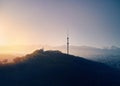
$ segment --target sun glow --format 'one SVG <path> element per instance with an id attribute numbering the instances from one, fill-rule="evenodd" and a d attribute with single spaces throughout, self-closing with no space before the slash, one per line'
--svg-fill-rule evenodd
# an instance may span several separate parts
<path id="1" fill-rule="evenodd" d="M 0 45 L 10 45 L 8 46 L 12 45 L 25 44 L 26 44 L 27 40 L 28 42 L 27 38 L 28 40 L 27 34 L 25 30 L 23 32 L 23 29 L 21 31 L 21 28 L 27 28 L 26 27 L 21 25 L 17 22 L 12 19 L 8 16 L 4 15 L 5 16 L 0 16 L 1 20 L 0 18 Z"/>
<path id="2" fill-rule="evenodd" d="M 21 31 L 21 28 L 26 28 L 24 27 L 26 26 L 19 25 L 17 21 L 16 23 L 12 18 L 7 15 L 3 14 L 5 15 L 0 14 L 0 54 L 15 54 L 20 52 L 21 54 L 21 52 L 23 53 L 27 52 L 25 53 L 29 52 L 25 50 L 25 47 L 18 46 L 21 45 L 28 44 L 28 38 L 27 34 L 25 30 L 23 32 L 23 29 Z M 23 52 L 21 51 L 25 51 Z"/>

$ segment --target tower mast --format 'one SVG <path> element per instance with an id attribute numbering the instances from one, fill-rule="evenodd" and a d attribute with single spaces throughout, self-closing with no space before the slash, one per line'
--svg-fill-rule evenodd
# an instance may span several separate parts
<path id="1" fill-rule="evenodd" d="M 69 32 L 67 30 L 67 54 L 69 54 Z"/>

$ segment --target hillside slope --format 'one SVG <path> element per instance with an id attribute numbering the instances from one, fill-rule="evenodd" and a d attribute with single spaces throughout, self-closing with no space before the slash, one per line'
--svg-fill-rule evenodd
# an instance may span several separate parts
<path id="1" fill-rule="evenodd" d="M 46 51 L 38 50 L 30 54 L 25 56 L 23 61 L 19 62 L 15 64 L 5 66 L 1 66 L 0 69 L 0 85 L 3 86 L 9 86 L 7 85 L 14 86 L 120 86 L 120 74 L 118 70 L 114 69 L 111 68 L 101 63 L 99 63 L 87 60 L 80 57 L 76 57 L 71 55 L 67 55 L 62 53 L 58 51 Z"/>

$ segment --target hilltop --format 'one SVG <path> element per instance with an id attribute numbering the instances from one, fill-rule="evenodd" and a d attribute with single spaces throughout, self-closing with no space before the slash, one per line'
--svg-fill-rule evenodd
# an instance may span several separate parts
<path id="1" fill-rule="evenodd" d="M 120 75 L 119 71 L 110 67 L 105 65 L 105 64 L 100 63 L 84 59 L 84 58 L 71 55 L 69 55 L 62 53 L 59 51 L 49 51 L 37 50 L 30 54 L 29 54 L 25 56 L 14 64 L 2 66 L 0 68 L 0 85 L 3 86 L 9 86 L 7 85 L 14 86 L 119 86 L 120 84 Z"/>

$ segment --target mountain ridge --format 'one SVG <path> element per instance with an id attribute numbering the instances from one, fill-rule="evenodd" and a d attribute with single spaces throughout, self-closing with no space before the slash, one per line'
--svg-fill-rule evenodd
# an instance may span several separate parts
<path id="1" fill-rule="evenodd" d="M 78 86 L 82 85 L 83 86 L 119 86 L 120 84 L 119 79 L 120 81 L 120 75 L 119 71 L 108 66 L 104 64 L 88 60 L 81 57 L 70 55 L 65 54 L 59 51 L 50 51 L 36 50 L 36 51 L 23 57 L 24 59 L 21 61 L 17 63 L 10 65 L 0 67 L 0 81 L 2 86 L 6 86 L 10 85 L 15 86 L 32 86 L 36 85 L 47 86 L 74 86 L 72 85 Z"/>

